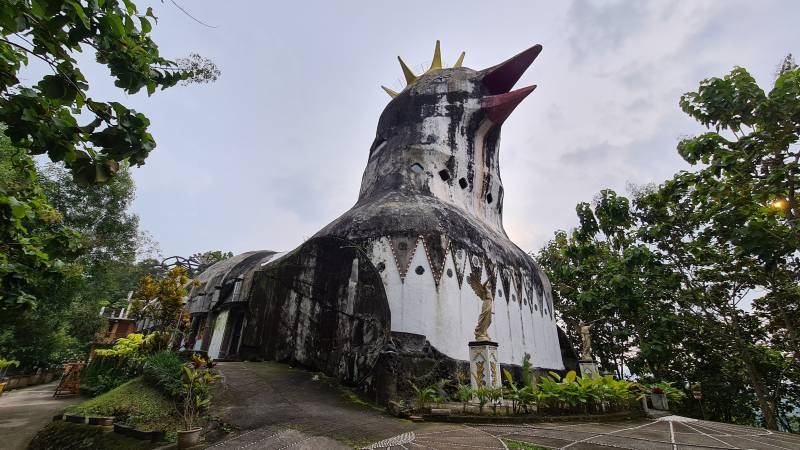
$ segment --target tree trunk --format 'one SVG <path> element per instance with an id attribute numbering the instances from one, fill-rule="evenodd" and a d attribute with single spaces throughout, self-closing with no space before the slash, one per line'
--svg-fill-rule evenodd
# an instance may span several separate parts
<path id="1" fill-rule="evenodd" d="M 769 396 L 763 383 L 760 375 L 754 363 L 749 350 L 744 345 L 741 349 L 742 357 L 744 363 L 751 383 L 756 395 L 757 401 L 764 417 L 765 425 L 768 430 L 778 430 L 777 418 L 775 412 L 769 399 Z"/>
<path id="2" fill-rule="evenodd" d="M 741 329 L 739 325 L 738 315 L 739 311 L 734 307 L 730 307 L 727 312 L 730 314 L 733 338 L 738 347 L 741 358 L 747 372 L 747 375 L 754 390 L 758 404 L 764 418 L 766 428 L 770 430 L 778 430 L 776 414 L 770 401 L 771 396 L 768 394 L 761 375 L 756 366 L 751 352 L 749 348 L 749 343 L 744 340 L 740 333 Z"/>

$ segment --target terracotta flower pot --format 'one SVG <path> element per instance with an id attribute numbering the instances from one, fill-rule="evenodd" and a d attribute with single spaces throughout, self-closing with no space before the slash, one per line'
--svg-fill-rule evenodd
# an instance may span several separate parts
<path id="1" fill-rule="evenodd" d="M 200 441 L 202 428 L 195 428 L 195 429 L 184 431 L 178 431 L 177 434 L 178 439 L 177 440 L 179 449 L 184 449 L 193 447 L 199 444 Z"/>

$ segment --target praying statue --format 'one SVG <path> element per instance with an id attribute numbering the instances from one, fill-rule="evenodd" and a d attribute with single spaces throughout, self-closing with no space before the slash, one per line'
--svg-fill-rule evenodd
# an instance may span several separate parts
<path id="1" fill-rule="evenodd" d="M 488 333 L 488 329 L 491 323 L 492 319 L 493 295 L 490 281 L 488 278 L 484 284 L 480 284 L 480 272 L 472 272 L 468 279 L 469 284 L 477 295 L 482 301 L 481 311 L 479 315 L 478 322 L 474 331 L 475 335 L 475 341 L 482 342 L 491 341 Z"/>
<path id="2" fill-rule="evenodd" d="M 582 342 L 581 355 L 581 360 L 592 360 L 591 351 L 591 336 L 590 334 L 591 324 L 586 324 L 581 320 L 579 323 L 579 330 L 581 337 Z"/>

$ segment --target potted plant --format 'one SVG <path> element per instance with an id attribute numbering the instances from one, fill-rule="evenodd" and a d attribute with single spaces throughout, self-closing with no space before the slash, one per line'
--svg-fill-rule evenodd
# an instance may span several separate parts
<path id="1" fill-rule="evenodd" d="M 3 358 L 0 358 L 0 396 L 5 388 L 7 384 L 7 379 L 6 374 L 9 367 L 12 365 L 19 368 L 20 362 L 15 360 L 7 360 Z"/>
<path id="2" fill-rule="evenodd" d="M 210 370 L 201 368 L 207 365 L 205 360 L 199 357 L 193 357 L 191 363 L 182 367 L 182 407 L 180 411 L 183 422 L 183 430 L 178 431 L 178 448 L 184 449 L 196 446 L 200 441 L 202 429 L 199 425 L 201 413 L 207 408 L 210 402 L 210 386 L 218 377 L 210 372 Z"/>
<path id="3" fill-rule="evenodd" d="M 652 388 L 651 393 L 651 398 L 652 404 L 654 409 L 658 410 L 662 410 L 666 411 L 669 410 L 667 397 L 662 387 L 657 386 Z"/>

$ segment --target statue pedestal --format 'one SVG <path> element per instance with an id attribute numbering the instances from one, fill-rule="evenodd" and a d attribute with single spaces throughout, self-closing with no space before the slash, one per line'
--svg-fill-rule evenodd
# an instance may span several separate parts
<path id="1" fill-rule="evenodd" d="M 599 368 L 597 363 L 592 358 L 587 360 L 580 360 L 579 365 L 580 373 L 591 377 L 595 375 L 595 374 L 599 374 Z"/>
<path id="2" fill-rule="evenodd" d="M 469 343 L 470 373 L 471 387 L 475 389 L 481 386 L 489 387 L 494 386 L 498 387 L 502 385 L 501 375 L 497 355 L 498 344 L 490 341 L 474 341 Z"/>

